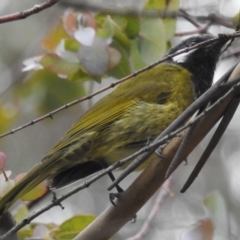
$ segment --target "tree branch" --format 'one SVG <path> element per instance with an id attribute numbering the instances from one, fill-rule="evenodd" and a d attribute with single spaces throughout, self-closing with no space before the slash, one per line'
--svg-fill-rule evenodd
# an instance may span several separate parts
<path id="1" fill-rule="evenodd" d="M 48 0 L 44 3 L 39 5 L 35 5 L 35 6 L 29 9 L 25 10 L 21 12 L 18 12 L 11 14 L 0 17 L 0 24 L 3 23 L 19 20 L 27 18 L 29 16 L 37 13 L 52 6 L 58 2 L 60 0 Z"/>

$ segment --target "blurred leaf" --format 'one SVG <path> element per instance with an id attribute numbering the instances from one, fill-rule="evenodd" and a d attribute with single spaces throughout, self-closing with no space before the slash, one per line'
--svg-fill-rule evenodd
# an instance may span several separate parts
<path id="1" fill-rule="evenodd" d="M 0 117 L 1 121 L 0 128 L 0 132 L 4 132 L 5 130 L 10 128 L 10 127 L 17 119 L 18 114 L 18 110 L 14 105 L 6 104 L 0 102 Z"/>
<path id="2" fill-rule="evenodd" d="M 33 201 L 41 197 L 47 192 L 47 188 L 46 184 L 42 182 L 42 183 L 39 184 L 35 187 L 22 197 L 20 199 L 23 201 Z M 27 175 L 27 173 L 22 173 L 20 174 L 15 177 L 15 181 L 16 183 L 20 181 L 21 179 Z"/>
<path id="3" fill-rule="evenodd" d="M 137 37 L 140 29 L 140 19 L 141 18 L 137 17 L 126 16 L 127 23 L 125 31 L 127 35 L 129 38 L 133 38 Z"/>
<path id="4" fill-rule="evenodd" d="M 69 38 L 65 31 L 61 22 L 59 20 L 59 22 L 56 26 L 49 30 L 49 31 L 46 35 L 46 36 L 41 42 L 42 47 L 47 51 L 50 52 L 54 51 L 54 50 L 59 43 L 61 39 L 69 39 Z"/>
<path id="5" fill-rule="evenodd" d="M 166 35 L 166 40 L 169 41 L 171 40 L 174 35 L 176 29 L 176 25 L 177 19 L 169 18 L 164 18 L 163 21 L 165 27 Z M 169 1 L 168 2 L 167 9 L 173 11 L 178 11 L 179 7 L 179 0 L 171 0 Z"/>
<path id="6" fill-rule="evenodd" d="M 18 234 L 18 240 L 25 240 L 31 237 L 33 233 L 33 230 L 29 229 L 27 229 L 23 228 L 19 230 L 17 234 Z"/>
<path id="7" fill-rule="evenodd" d="M 78 28 L 78 22 L 77 18 L 78 16 L 78 12 L 74 11 L 69 9 L 70 10 L 66 10 L 64 13 L 62 20 L 64 30 L 71 36 L 75 30 L 76 31 Z"/>
<path id="8" fill-rule="evenodd" d="M 150 0 L 146 1 L 144 8 L 144 9 L 151 10 L 155 9 L 156 10 L 162 10 L 166 7 L 166 3 L 169 1 L 161 0 Z"/>
<path id="9" fill-rule="evenodd" d="M 65 42 L 65 49 L 73 52 L 77 52 L 79 49 L 80 43 L 75 40 L 71 39 L 66 39 Z"/>
<path id="10" fill-rule="evenodd" d="M 93 42 L 92 46 L 81 46 L 78 53 L 78 57 L 80 62 L 83 67 L 90 74 L 88 75 L 99 77 L 103 76 L 107 71 L 109 66 L 110 57 L 109 56 L 107 43 L 103 39 L 96 37 Z"/>
<path id="11" fill-rule="evenodd" d="M 170 41 L 173 37 L 175 33 L 176 29 L 176 19 L 172 19 L 166 18 L 167 19 L 163 19 L 163 23 L 165 28 L 165 33 L 166 41 Z"/>
<path id="12" fill-rule="evenodd" d="M 118 65 L 121 59 L 121 55 L 119 51 L 114 48 L 108 47 L 109 59 L 110 57 L 109 62 L 108 70 L 114 69 L 113 68 Z"/>
<path id="13" fill-rule="evenodd" d="M 56 74 L 60 74 L 68 76 L 68 75 L 73 74 L 79 70 L 80 68 L 79 64 L 77 63 L 72 63 L 66 60 L 62 59 L 56 55 L 54 54 L 48 54 L 44 56 L 43 56 L 40 62 L 44 68 L 45 68 L 51 71 Z"/>
<path id="14" fill-rule="evenodd" d="M 32 236 L 34 240 L 36 237 L 37 239 L 52 240 L 52 239 L 49 235 L 49 227 L 48 229 L 47 225 L 41 224 L 36 224 L 38 225 L 34 228 Z"/>
<path id="15" fill-rule="evenodd" d="M 96 34 L 96 36 L 101 38 L 106 39 L 110 37 L 111 37 L 111 31 L 107 29 L 103 29 L 99 28 Z"/>
<path id="16" fill-rule="evenodd" d="M 134 71 L 144 68 L 146 65 L 146 63 L 142 60 L 139 50 L 139 39 L 134 39 L 136 40 L 132 40 L 131 44 L 130 55 L 130 59 L 133 72 Z"/>
<path id="17" fill-rule="evenodd" d="M 0 182 L 0 198 L 1 198 L 12 189 L 15 185 L 15 181 L 11 179 L 9 179 L 6 181 Z"/>
<path id="18" fill-rule="evenodd" d="M 127 18 L 125 16 L 123 17 L 124 16 L 112 15 L 111 16 L 109 15 L 112 20 L 121 30 L 125 30 L 125 29 L 127 25 Z"/>
<path id="19" fill-rule="evenodd" d="M 159 10 L 164 10 L 168 9 L 166 10 L 176 11 L 178 8 L 179 4 L 179 0 L 166 0 L 168 1 L 164 0 L 148 0 L 145 5 L 144 9 L 154 10 L 152 9 Z"/>
<path id="20" fill-rule="evenodd" d="M 20 205 L 22 206 L 18 207 L 17 211 L 14 216 L 15 221 L 18 223 L 19 223 L 28 216 L 29 212 L 27 207 L 24 205 Z M 26 225 L 27 229 L 29 229 L 28 225 L 27 227 Z"/>
<path id="21" fill-rule="evenodd" d="M 56 75 L 48 70 L 44 69 L 38 71 L 32 72 L 24 82 L 24 83 L 15 90 L 15 94 L 17 101 L 21 100 L 24 104 L 24 109 L 29 108 L 33 110 L 38 110 L 40 114 L 44 114 L 53 110 L 59 107 L 84 95 L 85 93 L 82 83 L 68 81 L 65 79 L 60 78 Z"/>
<path id="22" fill-rule="evenodd" d="M 210 219 L 204 219 L 202 220 L 197 222 L 194 227 L 189 230 L 185 231 L 181 236 L 181 240 L 212 240 L 213 238 L 214 232 L 214 228 L 213 224 Z"/>
<path id="23" fill-rule="evenodd" d="M 110 31 L 112 36 L 120 43 L 126 47 L 128 47 L 130 45 L 130 41 L 127 36 L 124 32 L 122 28 L 115 22 L 114 21 L 110 16 L 107 16 L 103 25 L 103 28 L 108 30 Z"/>
<path id="24" fill-rule="evenodd" d="M 237 13 L 232 19 L 232 23 L 234 27 L 235 30 L 238 31 L 240 30 L 240 13 Z"/>
<path id="25" fill-rule="evenodd" d="M 208 214 L 213 222 L 215 227 L 216 232 L 217 231 L 220 238 L 218 238 L 223 240 L 227 239 L 230 239 L 229 222 L 229 218 L 228 211 L 226 206 L 225 201 L 220 193 L 216 192 L 214 192 L 210 194 L 204 199 L 203 203 L 206 208 L 208 212 Z"/>
<path id="26" fill-rule="evenodd" d="M 3 169 L 5 166 L 7 159 L 6 154 L 5 153 L 0 151 L 0 170 L 2 170 L 4 171 L 1 171 L 5 173 L 4 169 Z"/>
<path id="27" fill-rule="evenodd" d="M 108 76 L 111 76 L 116 78 L 119 79 L 126 76 L 127 75 L 131 73 L 130 62 L 129 64 L 128 53 L 127 54 L 126 49 L 121 46 L 118 42 L 114 40 L 110 46 L 116 49 L 120 52 L 121 56 L 121 57 L 120 61 L 116 67 L 109 71 L 107 73 Z"/>
<path id="28" fill-rule="evenodd" d="M 95 218 L 95 216 L 91 215 L 78 215 L 80 216 L 75 216 L 69 219 L 60 225 L 58 230 L 52 232 L 51 235 L 54 240 L 67 240 L 72 239 L 80 232 L 88 226 Z"/>
<path id="29" fill-rule="evenodd" d="M 18 236 L 19 240 L 25 240 L 32 237 L 32 239 L 38 238 L 36 239 L 52 240 L 52 239 L 49 235 L 50 231 L 57 228 L 58 226 L 55 224 L 50 223 L 50 224 L 35 223 L 31 223 L 26 226 L 18 231 Z"/>
<path id="30" fill-rule="evenodd" d="M 78 30 L 82 27 L 90 27 L 96 30 L 97 29 L 96 22 L 93 15 L 89 12 L 83 11 L 85 12 L 75 11 L 71 10 L 73 9 L 67 9 L 69 10 L 65 11 L 63 18 L 63 26 L 65 30 L 68 34 L 69 36 L 73 36 L 74 32 Z"/>
<path id="31" fill-rule="evenodd" d="M 150 18 L 152 19 L 147 19 L 141 20 L 140 25 L 140 54 L 143 60 L 148 64 L 150 64 L 160 59 L 165 53 L 167 49 L 165 30 L 162 20 L 158 18 Z"/>
<path id="32" fill-rule="evenodd" d="M 77 72 L 74 73 L 69 75 L 68 78 L 68 80 L 73 81 L 83 82 L 85 81 L 92 80 L 93 76 L 92 78 L 88 73 L 85 72 L 87 71 L 82 69 L 84 68 L 80 68 Z M 94 77 L 94 80 L 96 80 L 96 77 Z M 100 79 L 101 81 L 101 78 Z"/>
<path id="33" fill-rule="evenodd" d="M 179 7 L 179 0 L 167 0 L 169 1 L 161 0 L 148 0 L 145 5 L 145 9 L 156 10 L 161 10 L 178 11 Z M 174 35 L 176 27 L 176 20 L 178 19 L 168 18 L 161 18 L 162 20 L 163 25 L 163 29 L 161 29 L 161 31 L 165 31 L 164 35 L 164 39 L 159 40 L 161 41 L 165 41 L 166 42 L 171 40 Z"/>

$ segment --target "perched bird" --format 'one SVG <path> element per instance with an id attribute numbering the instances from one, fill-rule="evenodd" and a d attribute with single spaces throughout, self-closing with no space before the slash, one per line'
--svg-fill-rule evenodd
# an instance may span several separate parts
<path id="1" fill-rule="evenodd" d="M 145 145 L 150 139 L 154 139 L 198 97 L 202 94 L 211 86 L 215 68 L 221 52 L 222 47 L 229 40 L 225 38 L 221 38 L 216 42 L 191 51 L 188 54 L 181 62 L 177 62 L 172 59 L 164 63 L 158 65 L 133 77 L 119 86 L 109 94 L 102 98 L 85 113 L 70 129 L 56 145 L 43 157 L 42 162 L 37 165 L 11 190 L 0 200 L 0 215 L 6 212 L 11 205 L 37 185 L 44 180 L 48 178 L 51 187 L 59 188 L 92 174 L 133 153 Z M 181 49 L 195 45 L 209 39 L 213 38 L 213 35 L 205 34 L 189 38 L 170 50 L 168 54 L 174 53 Z"/>

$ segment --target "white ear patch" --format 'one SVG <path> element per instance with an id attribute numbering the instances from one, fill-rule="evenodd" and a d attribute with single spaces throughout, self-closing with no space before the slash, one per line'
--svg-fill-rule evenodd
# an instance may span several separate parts
<path id="1" fill-rule="evenodd" d="M 181 63 L 183 63 L 189 54 L 195 51 L 195 49 L 192 50 L 188 52 L 177 55 L 172 58 L 174 62 Z"/>

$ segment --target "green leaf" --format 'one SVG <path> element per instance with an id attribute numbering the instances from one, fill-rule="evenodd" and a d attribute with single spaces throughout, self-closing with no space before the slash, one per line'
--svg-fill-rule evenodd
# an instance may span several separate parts
<path id="1" fill-rule="evenodd" d="M 26 226 L 18 231 L 18 239 L 21 240 L 25 240 L 32 237 L 33 239 L 37 238 L 47 240 L 52 240 L 52 239 L 49 235 L 50 231 L 59 227 L 55 224 L 51 223 L 47 224 L 37 223 L 31 223 Z"/>
<path id="2" fill-rule="evenodd" d="M 127 54 L 126 49 L 116 41 L 113 41 L 111 45 L 111 47 L 115 48 L 116 49 L 120 52 L 121 56 L 121 57 L 120 61 L 116 67 L 109 71 L 107 73 L 108 76 L 111 76 L 116 78 L 119 79 L 131 73 L 130 62 L 129 64 L 128 53 Z"/>
<path id="3" fill-rule="evenodd" d="M 20 229 L 17 234 L 18 236 L 18 240 L 26 240 L 26 239 L 31 237 L 33 233 L 33 231 L 34 230 L 28 229 L 22 228 L 24 229 Z"/>
<path id="4" fill-rule="evenodd" d="M 124 33 L 123 28 L 122 28 L 115 22 L 114 21 L 110 16 L 107 16 L 103 25 L 104 28 L 110 31 L 112 36 L 123 45 L 127 47 L 128 46 L 130 45 L 130 41 L 126 34 Z"/>
<path id="5" fill-rule="evenodd" d="M 125 31 L 127 35 L 129 38 L 133 38 L 137 37 L 140 29 L 140 18 L 138 17 L 134 17 L 128 16 L 126 17 L 127 23 Z"/>
<path id="6" fill-rule="evenodd" d="M 114 23 L 122 30 L 126 30 L 125 29 L 127 25 L 127 17 L 124 16 L 124 17 L 116 15 L 111 15 L 111 16 L 109 15 Z"/>
<path id="7" fill-rule="evenodd" d="M 144 68 L 146 65 L 144 61 L 142 60 L 139 50 L 139 39 L 134 39 L 136 40 L 132 40 L 131 44 L 130 53 L 130 59 L 133 72 L 134 71 Z"/>
<path id="8" fill-rule="evenodd" d="M 110 37 L 111 37 L 111 31 L 107 29 L 98 28 L 97 33 L 96 31 L 96 36 L 101 38 L 106 39 Z"/>
<path id="9" fill-rule="evenodd" d="M 46 35 L 46 36 L 41 42 L 42 47 L 47 51 L 54 51 L 57 46 L 61 40 L 62 39 L 69 39 L 69 37 L 66 33 L 63 27 L 62 22 L 59 21 L 59 23 L 55 25 L 55 26 L 50 29 Z"/>
<path id="10" fill-rule="evenodd" d="M 140 54 L 143 60 L 148 64 L 150 64 L 160 59 L 165 53 L 167 49 L 166 37 L 164 25 L 161 19 L 157 18 L 152 18 L 150 19 L 145 19 L 141 20 L 140 25 Z"/>
<path id="11" fill-rule="evenodd" d="M 54 231 L 50 234 L 54 240 L 66 240 L 73 239 L 76 235 L 87 227 L 95 218 L 95 216 L 91 215 L 77 215 L 79 216 L 75 216 L 69 219 L 60 225 L 58 230 Z"/>
<path id="12" fill-rule="evenodd" d="M 68 80 L 73 81 L 83 82 L 86 81 L 90 80 L 94 77 L 91 77 L 81 66 L 80 69 L 76 72 L 75 72 L 72 74 L 68 75 Z"/>
<path id="13" fill-rule="evenodd" d="M 18 223 L 19 223 L 28 216 L 29 212 L 27 207 L 25 206 L 27 205 L 20 205 L 22 206 L 18 207 L 16 214 L 14 216 L 15 221 Z M 30 227 L 26 228 L 29 229 L 29 228 Z"/>
<path id="14" fill-rule="evenodd" d="M 237 32 L 238 30 L 239 32 L 240 26 L 240 13 L 238 13 L 232 18 L 232 22 L 233 26 Z"/>
<path id="15" fill-rule="evenodd" d="M 178 11 L 179 7 L 179 0 L 167 0 L 169 1 L 161 0 L 149 0 L 146 2 L 145 9 L 156 10 L 161 10 Z M 170 18 L 166 18 L 162 19 L 165 30 L 165 40 L 167 41 L 171 40 L 174 35 L 176 27 L 176 19 Z"/>
<path id="16" fill-rule="evenodd" d="M 166 10 L 177 11 L 179 7 L 179 0 L 167 0 L 169 1 L 163 0 L 148 0 L 146 3 L 144 8 L 147 9 L 154 10 L 152 9 L 157 10 Z"/>
<path id="17" fill-rule="evenodd" d="M 162 10 L 164 9 L 166 5 L 166 1 L 164 0 L 148 0 L 145 5 L 144 8 L 144 9 L 151 10 L 155 9 L 156 10 Z"/>
<path id="18" fill-rule="evenodd" d="M 10 128 L 11 125 L 17 120 L 18 114 L 18 110 L 17 106 L 12 105 L 8 104 L 9 105 L 0 102 L 0 120 L 1 118 L 0 131 L 1 133 L 5 131 Z"/>
<path id="19" fill-rule="evenodd" d="M 72 63 L 66 60 L 62 59 L 56 55 L 54 54 L 46 54 L 41 60 L 40 62 L 44 68 L 45 68 L 51 71 L 56 74 L 59 74 L 69 76 L 67 75 L 73 74 L 79 70 L 80 66 L 80 64 L 78 63 Z"/>
<path id="20" fill-rule="evenodd" d="M 65 45 L 65 49 L 73 52 L 78 52 L 80 44 L 78 41 L 71 39 L 67 39 L 64 41 Z"/>
<path id="21" fill-rule="evenodd" d="M 22 85 L 16 88 L 15 93 L 16 101 L 23 103 L 24 107 L 29 106 L 27 107 L 33 110 L 33 111 L 37 109 L 40 114 L 44 114 L 57 108 L 84 95 L 85 93 L 83 86 L 81 82 L 76 82 L 68 81 L 57 76 L 57 75 L 46 69 L 32 72 L 27 78 Z"/>

